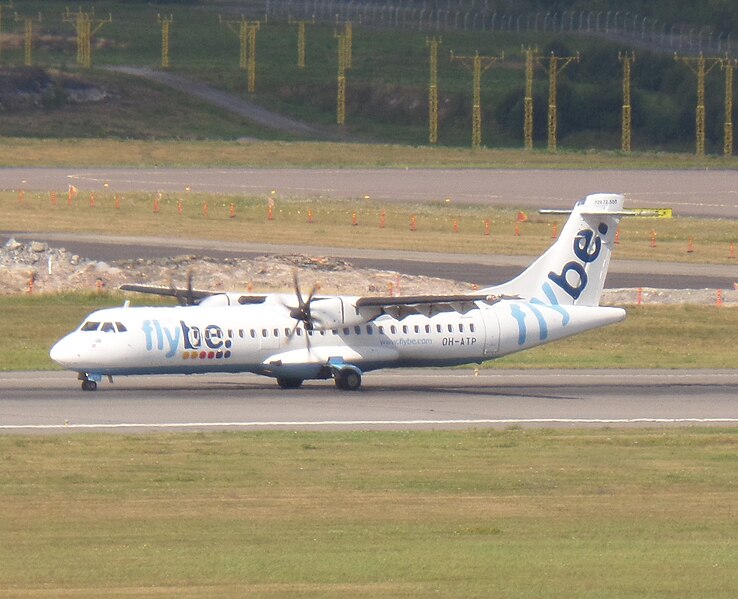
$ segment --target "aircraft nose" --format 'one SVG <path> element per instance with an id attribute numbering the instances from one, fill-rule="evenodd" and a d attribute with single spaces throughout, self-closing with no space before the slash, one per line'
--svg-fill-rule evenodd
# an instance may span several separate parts
<path id="1" fill-rule="evenodd" d="M 68 368 L 79 360 L 79 353 L 71 339 L 67 336 L 58 341 L 50 350 L 49 354 L 51 359 L 63 368 Z"/>

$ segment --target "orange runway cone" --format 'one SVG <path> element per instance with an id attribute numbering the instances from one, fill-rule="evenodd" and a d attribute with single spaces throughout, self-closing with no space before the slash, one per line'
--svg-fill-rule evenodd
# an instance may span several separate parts
<path id="1" fill-rule="evenodd" d="M 455 233 L 459 233 L 459 224 L 457 219 L 454 219 L 453 222 L 453 232 Z"/>
<path id="2" fill-rule="evenodd" d="M 207 218 L 209 215 L 209 210 L 208 203 L 206 202 L 204 202 L 202 208 L 202 212 L 204 217 Z"/>
<path id="3" fill-rule="evenodd" d="M 308 209 L 307 214 L 307 220 L 308 224 L 313 224 L 314 219 L 312 210 L 310 209 Z"/>
<path id="4" fill-rule="evenodd" d="M 183 213 L 183 202 L 180 198 L 178 201 L 177 208 L 178 215 L 180 215 L 180 217 Z"/>
<path id="5" fill-rule="evenodd" d="M 687 248 L 687 253 L 690 254 L 694 252 L 693 238 L 689 238 Z"/>
<path id="6" fill-rule="evenodd" d="M 639 287 L 637 291 L 637 305 L 642 305 L 643 301 L 643 291 L 641 287 Z"/>
<path id="7" fill-rule="evenodd" d="M 94 208 L 95 206 L 95 196 L 94 192 L 90 192 L 90 207 Z"/>
<path id="8" fill-rule="evenodd" d="M 723 292 L 722 288 L 717 290 L 716 302 L 716 306 L 720 307 L 723 306 Z"/>
<path id="9" fill-rule="evenodd" d="M 235 205 L 234 203 L 230 203 L 229 210 L 229 218 L 235 218 L 236 214 L 235 209 Z"/>
<path id="10" fill-rule="evenodd" d="M 357 214 L 358 213 L 354 212 L 352 214 L 352 226 L 356 226 L 358 225 L 358 221 Z"/>
<path id="11" fill-rule="evenodd" d="M 555 240 L 557 237 L 557 223 L 554 222 L 552 225 L 552 229 L 551 238 Z"/>
<path id="12" fill-rule="evenodd" d="M 655 230 L 652 230 L 650 234 L 650 247 L 652 248 L 656 248 L 656 239 L 657 235 Z"/>
<path id="13" fill-rule="evenodd" d="M 384 209 L 380 212 L 380 215 L 379 228 L 385 228 L 386 220 L 386 213 Z"/>
<path id="14" fill-rule="evenodd" d="M 484 235 L 488 237 L 491 233 L 491 224 L 490 222 L 487 218 L 484 222 Z"/>
<path id="15" fill-rule="evenodd" d="M 121 208 L 121 198 L 120 194 L 115 194 L 115 209 L 118 210 Z"/>
<path id="16" fill-rule="evenodd" d="M 416 215 L 412 215 L 411 217 L 410 224 L 410 230 L 412 231 L 416 231 L 417 229 L 417 219 Z"/>

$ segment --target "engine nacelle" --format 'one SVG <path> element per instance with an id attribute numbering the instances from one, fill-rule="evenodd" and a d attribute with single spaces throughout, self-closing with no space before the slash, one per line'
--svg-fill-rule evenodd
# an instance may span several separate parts
<path id="1" fill-rule="evenodd" d="M 360 325 L 370 321 L 375 318 L 381 313 L 379 309 L 373 308 L 357 310 L 355 303 L 358 297 L 330 297 L 322 298 L 318 297 L 313 299 L 310 305 L 310 312 L 314 327 L 318 330 L 328 330 L 348 326 Z"/>

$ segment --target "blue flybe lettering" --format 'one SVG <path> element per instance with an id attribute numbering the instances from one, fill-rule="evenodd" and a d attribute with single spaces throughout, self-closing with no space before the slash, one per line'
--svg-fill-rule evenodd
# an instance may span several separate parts
<path id="1" fill-rule="evenodd" d="M 168 326 L 155 319 L 142 321 L 142 329 L 145 339 L 145 346 L 147 351 L 164 351 L 167 358 L 171 358 L 175 356 L 180 346 L 180 340 L 184 350 L 199 350 L 204 343 L 207 348 L 214 350 L 219 350 L 224 347 L 229 349 L 231 345 L 231 340 L 224 340 L 223 330 L 217 325 L 207 325 L 204 329 L 204 335 L 199 327 L 188 325 L 182 319 L 176 326 Z"/>
<path id="2" fill-rule="evenodd" d="M 573 247 L 574 254 L 581 262 L 573 261 L 566 262 L 559 273 L 552 271 L 548 273 L 548 278 L 576 301 L 587 286 L 588 280 L 584 265 L 595 261 L 600 254 L 602 242 L 601 237 L 588 228 L 579 231 L 574 240 Z M 604 223 L 600 223 L 598 230 L 599 235 L 605 235 L 609 227 Z"/>

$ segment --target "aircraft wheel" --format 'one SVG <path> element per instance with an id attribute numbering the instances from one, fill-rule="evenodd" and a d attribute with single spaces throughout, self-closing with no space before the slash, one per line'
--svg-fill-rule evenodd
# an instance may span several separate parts
<path id="1" fill-rule="evenodd" d="M 277 383 L 281 389 L 297 389 L 302 385 L 303 381 L 302 379 L 288 378 L 277 378 Z"/>
<path id="2" fill-rule="evenodd" d="M 97 384 L 95 381 L 89 380 L 85 379 L 87 380 L 82 381 L 81 387 L 83 391 L 95 391 L 97 388 Z"/>
<path id="3" fill-rule="evenodd" d="M 361 385 L 361 374 L 351 369 L 346 368 L 339 372 L 335 380 L 336 386 L 340 389 L 350 391 L 358 390 Z"/>

